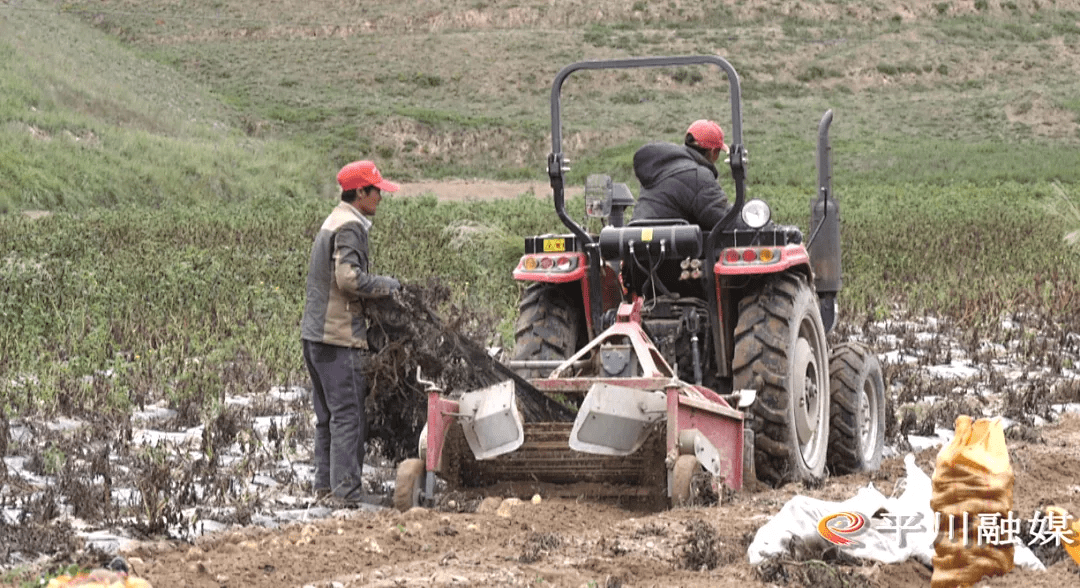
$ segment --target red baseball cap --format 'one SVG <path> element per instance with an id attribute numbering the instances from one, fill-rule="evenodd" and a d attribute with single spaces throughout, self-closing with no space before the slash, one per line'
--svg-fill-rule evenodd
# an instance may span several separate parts
<path id="1" fill-rule="evenodd" d="M 392 192 L 399 190 L 399 185 L 383 179 L 378 169 L 372 161 L 362 160 L 352 162 L 344 166 L 337 175 L 337 180 L 343 191 L 357 189 L 373 185 L 383 191 Z"/>
<path id="2" fill-rule="evenodd" d="M 696 144 L 701 147 L 708 149 L 714 149 L 719 148 L 724 152 L 728 152 L 728 148 L 724 143 L 724 136 L 722 128 L 716 123 L 710 120 L 702 119 L 693 122 L 687 130 L 687 134 L 692 136 Z"/>

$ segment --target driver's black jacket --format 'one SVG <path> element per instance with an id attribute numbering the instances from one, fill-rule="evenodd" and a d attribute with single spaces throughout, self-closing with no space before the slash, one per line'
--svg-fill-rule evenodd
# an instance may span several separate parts
<path id="1" fill-rule="evenodd" d="M 634 209 L 633 220 L 650 219 L 683 219 L 702 228 L 703 233 L 707 233 L 729 210 L 727 197 L 717 181 L 718 172 L 715 166 L 696 150 L 686 146 L 662 142 L 654 142 L 641 147 L 635 154 L 633 160 L 634 172 L 643 187 Z"/>

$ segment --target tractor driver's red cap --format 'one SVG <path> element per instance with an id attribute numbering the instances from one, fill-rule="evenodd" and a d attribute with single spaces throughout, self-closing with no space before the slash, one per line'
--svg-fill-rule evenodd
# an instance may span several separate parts
<path id="1" fill-rule="evenodd" d="M 694 121 L 687 130 L 687 135 L 691 136 L 696 145 L 706 149 L 713 149 L 720 148 L 724 153 L 728 152 L 728 147 L 724 143 L 724 134 L 722 129 L 717 123 L 704 119 Z"/>
<path id="2" fill-rule="evenodd" d="M 340 170 L 337 176 L 337 180 L 343 191 L 353 190 L 373 185 L 383 191 L 392 192 L 399 190 L 399 185 L 383 179 L 378 169 L 372 161 L 363 160 L 353 162 L 346 165 Z"/>

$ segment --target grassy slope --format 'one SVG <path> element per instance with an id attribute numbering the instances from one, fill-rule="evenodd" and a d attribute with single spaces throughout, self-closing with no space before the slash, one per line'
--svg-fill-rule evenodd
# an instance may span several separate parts
<path id="1" fill-rule="evenodd" d="M 792 9 L 767 4 L 658 7 L 635 11 L 629 3 L 512 3 L 433 2 L 363 6 L 329 2 L 316 8 L 234 1 L 223 8 L 220 2 L 191 2 L 179 13 L 164 3 L 115 3 L 112 12 L 86 12 L 97 25 L 158 56 L 253 117 L 264 132 L 291 136 L 342 163 L 358 152 L 377 154 L 399 178 L 481 176 L 541 178 L 548 142 L 548 85 L 558 67 L 575 60 L 648 54 L 720 53 L 732 60 L 744 81 L 746 140 L 755 158 L 751 177 L 754 181 L 804 184 L 816 120 L 827 107 L 837 111 L 838 176 L 846 181 L 897 182 L 1002 179 L 1077 179 L 1077 159 L 1058 154 L 1058 146 L 1078 144 L 1075 90 L 1080 64 L 1076 2 L 1058 2 L 1052 8 L 1029 6 L 941 9 L 939 3 L 915 6 L 923 12 L 904 15 L 887 6 L 810 3 Z M 723 81 L 711 72 L 651 71 L 577 74 L 567 83 L 564 103 L 568 151 L 582 167 L 591 160 L 629 178 L 625 155 L 644 139 L 676 138 L 688 120 L 701 116 L 728 119 Z M 1032 150 L 1034 165 L 983 165 L 1009 159 L 1017 142 Z M 72 3 L 89 10 L 95 3 Z"/>
<path id="2" fill-rule="evenodd" d="M 57 209 L 89 205 L 149 204 L 162 199 L 185 203 L 242 199 L 257 193 L 294 196 L 311 194 L 321 183 L 319 158 L 282 140 L 252 140 L 236 130 L 244 119 L 243 114 L 224 106 L 209 91 L 67 15 L 58 14 L 42 2 L 0 6 L 0 210 L 34 208 Z"/>
<path id="3" fill-rule="evenodd" d="M 235 0 L 185 3 L 182 9 L 168 2 L 69 2 L 66 18 L 55 18 L 58 36 L 77 40 L 69 47 L 21 33 L 9 51 L 21 64 L 56 63 L 55 73 L 35 64 L 36 81 L 14 72 L 17 83 L 58 108 L 171 136 L 191 118 L 239 130 L 255 138 L 287 138 L 310 149 L 330 169 L 363 153 L 379 158 L 388 172 L 399 178 L 486 177 L 542 179 L 548 139 L 549 82 L 560 65 L 582 59 L 649 54 L 720 53 L 733 61 L 743 80 L 745 140 L 753 156 L 752 183 L 810 186 L 814 130 L 821 113 L 831 107 L 837 114 L 834 132 L 838 184 L 975 181 L 1079 180 L 1076 81 L 1080 68 L 1078 2 L 1056 2 L 1053 8 L 1013 3 L 979 7 L 919 2 L 902 12 L 885 5 L 817 2 L 784 9 L 768 4 L 701 6 L 670 1 L 668 9 L 623 3 L 488 3 L 448 2 L 303 5 Z M 676 139 L 688 120 L 704 115 L 730 123 L 724 82 L 710 70 L 578 73 L 564 87 L 566 150 L 577 165 L 576 180 L 592 169 L 606 169 L 629 182 L 628 154 L 645 139 Z M 71 23 L 77 17 L 115 36 L 138 52 L 112 56 L 117 45 Z M 9 26 L 24 26 L 44 13 L 8 8 Z M 56 132 L 89 122 L 67 117 L 51 125 Z M 291 169 L 279 177 L 320 176 Z M 139 55 L 155 58 L 175 72 L 149 62 Z M 68 68 L 84 74 L 70 79 Z"/>
<path id="4" fill-rule="evenodd" d="M 844 205 L 845 307 L 850 319 L 887 312 L 896 303 L 964 316 L 987 316 L 1025 304 L 1053 309 L 1051 302 L 1075 295 L 1078 259 L 1060 240 L 1080 219 L 1050 213 L 1080 185 L 1078 4 L 1063 1 L 1037 10 L 1033 4 L 914 3 L 901 11 L 886 3 L 801 3 L 795 8 L 756 2 L 729 5 L 670 1 L 662 12 L 651 3 L 443 2 L 356 3 L 115 1 L 105 4 L 83 0 L 54 5 L 28 2 L 0 8 L 0 211 L 45 208 L 62 213 L 39 221 L 0 214 L 0 233 L 11 242 L 0 265 L 8 287 L 0 304 L 0 372 L 30 378 L 0 381 L 10 406 L 24 406 L 31 381 L 47 407 L 92 408 L 103 384 L 119 405 L 165 394 L 193 410 L 232 387 L 262 391 L 267 384 L 304 380 L 295 346 L 307 246 L 329 203 L 334 168 L 357 156 L 373 156 L 393 178 L 481 177 L 542 179 L 547 150 L 549 82 L 559 67 L 575 60 L 634 55 L 720 52 L 734 63 L 743 81 L 745 139 L 751 154 L 751 194 L 768 198 L 780 220 L 803 225 L 815 175 L 812 154 L 818 117 L 834 108 L 835 185 Z M 373 238 L 378 269 L 415 281 L 440 273 L 458 284 L 456 301 L 480 305 L 507 319 L 518 293 L 507 270 L 520 251 L 519 235 L 559 229 L 544 201 L 446 204 L 390 198 L 384 203 Z M 605 170 L 633 185 L 628 163 L 634 148 L 646 139 L 676 139 L 689 120 L 708 115 L 729 127 L 724 83 L 706 70 L 575 73 L 564 89 L 566 147 L 578 183 L 587 171 Z M 1067 306 L 1056 311 L 1061 319 L 1080 323 Z M 106 368 L 122 377 L 84 379 Z"/>

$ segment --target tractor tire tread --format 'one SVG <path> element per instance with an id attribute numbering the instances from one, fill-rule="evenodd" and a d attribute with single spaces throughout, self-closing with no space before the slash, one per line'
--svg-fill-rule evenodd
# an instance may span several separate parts
<path id="1" fill-rule="evenodd" d="M 867 347 L 861 344 L 847 341 L 836 346 L 831 353 L 830 364 L 831 413 L 828 458 L 829 471 L 836 474 L 845 474 L 876 470 L 880 465 L 884 431 L 884 405 L 883 382 L 880 365 Z M 877 424 L 876 447 L 870 459 L 865 459 L 860 440 L 860 420 L 859 391 L 862 387 L 864 377 L 873 377 L 876 400 Z"/>
<path id="2" fill-rule="evenodd" d="M 574 309 L 557 286 L 544 283 L 535 283 L 526 288 L 519 305 L 519 315 L 515 324 L 515 342 L 513 360 L 561 360 L 570 357 L 577 349 L 578 335 L 583 319 L 582 315 L 583 309 Z M 522 377 L 529 378 L 541 377 L 545 375 L 538 370 L 532 369 L 517 370 Z"/>
<path id="3" fill-rule="evenodd" d="M 810 292 L 806 277 L 796 274 L 780 274 L 769 280 L 755 293 L 740 301 L 738 323 L 734 334 L 735 352 L 732 367 L 736 388 L 752 388 L 758 391 L 757 400 L 750 409 L 750 426 L 755 435 L 755 469 L 759 479 L 775 486 L 792 479 L 816 479 L 823 475 L 816 472 L 798 471 L 792 467 L 796 459 L 791 440 L 790 405 L 791 395 L 787 389 L 787 367 L 791 350 L 787 350 L 789 327 L 801 291 Z"/>

